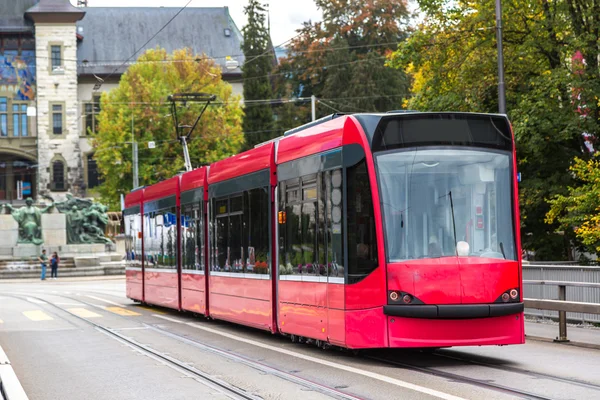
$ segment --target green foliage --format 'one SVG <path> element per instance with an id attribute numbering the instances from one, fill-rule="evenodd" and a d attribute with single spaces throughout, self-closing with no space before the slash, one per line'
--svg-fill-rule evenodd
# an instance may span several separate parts
<path id="1" fill-rule="evenodd" d="M 279 136 L 274 129 L 273 113 L 270 104 L 252 103 L 252 100 L 263 100 L 272 98 L 272 88 L 269 76 L 274 66 L 274 61 L 271 51 L 271 43 L 265 21 L 265 7 L 256 0 L 250 0 L 244 11 L 248 18 L 248 23 L 242 30 L 244 38 L 242 48 L 246 61 L 242 68 L 242 76 L 244 80 L 244 86 L 243 93 L 246 104 L 243 125 L 246 138 L 246 148 L 251 148 L 256 144 L 266 141 L 274 137 Z"/>
<path id="2" fill-rule="evenodd" d="M 220 103 L 209 106 L 195 130 L 189 144 L 190 157 L 193 167 L 213 162 L 236 153 L 244 143 L 241 125 L 243 113 L 239 96 L 233 96 L 231 85 L 222 81 L 220 68 L 205 56 L 193 55 L 189 49 L 176 50 L 172 55 L 161 49 L 149 50 L 122 76 L 118 87 L 101 95 L 101 111 L 98 117 L 99 127 L 93 141 L 98 168 L 103 178 L 103 182 L 98 189 L 103 201 L 114 210 L 119 208 L 119 195 L 128 193 L 132 187 L 132 117 L 134 129 L 134 139 L 138 144 L 140 186 L 149 185 L 173 176 L 184 169 L 183 152 L 176 135 L 167 96 L 174 93 L 189 92 L 206 92 L 216 95 Z M 182 124 L 193 125 L 203 105 L 189 104 L 178 109 L 178 114 Z M 156 141 L 156 149 L 147 149 L 148 141 Z"/>
<path id="3" fill-rule="evenodd" d="M 567 186 L 577 184 L 568 170 L 573 158 L 578 155 L 585 157 L 582 132 L 599 133 L 599 114 L 597 94 L 600 90 L 598 75 L 598 45 L 591 42 L 600 27 L 600 14 L 593 4 L 582 0 L 566 0 L 554 2 L 543 0 L 539 2 L 503 2 L 503 35 L 507 108 L 514 129 L 517 145 L 518 167 L 524 179 L 520 186 L 523 248 L 535 251 L 538 259 L 563 259 L 569 255 L 566 244 L 574 238 L 572 229 L 566 231 L 566 239 L 555 232 L 559 227 L 554 218 L 549 225 L 544 220 L 551 207 L 546 199 L 567 194 Z M 410 73 L 413 78 L 413 96 L 407 103 L 408 108 L 420 110 L 452 110 L 478 112 L 497 112 L 497 58 L 495 28 L 495 6 L 493 0 L 479 0 L 459 3 L 447 0 L 418 0 L 419 7 L 425 14 L 424 22 L 408 40 L 401 44 L 390 60 L 390 65 Z M 586 66 L 571 59 L 581 51 L 586 61 Z M 577 107 L 585 104 L 588 116 L 582 117 L 577 111 Z"/>
<path id="4" fill-rule="evenodd" d="M 408 81 L 404 71 L 391 69 L 385 66 L 386 56 L 405 36 L 403 22 L 407 20 L 406 2 L 398 0 L 373 0 L 367 1 L 351 0 L 335 1 L 316 0 L 317 6 L 322 10 L 324 18 L 322 22 L 313 23 L 306 22 L 296 38 L 291 41 L 287 58 L 282 59 L 279 71 L 284 74 L 290 83 L 288 87 L 291 96 L 308 97 L 314 95 L 323 101 L 317 108 L 318 117 L 329 114 L 335 110 L 347 112 L 376 111 L 385 111 L 401 108 L 403 99 L 408 91 Z"/>
<path id="5" fill-rule="evenodd" d="M 572 230 L 582 242 L 588 252 L 600 254 L 600 155 L 596 154 L 592 159 L 586 161 L 577 157 L 570 169 L 575 175 L 578 186 L 570 186 L 566 195 L 559 195 L 550 201 L 551 208 L 547 215 L 547 223 L 558 222 L 560 227 L 565 230 Z"/>

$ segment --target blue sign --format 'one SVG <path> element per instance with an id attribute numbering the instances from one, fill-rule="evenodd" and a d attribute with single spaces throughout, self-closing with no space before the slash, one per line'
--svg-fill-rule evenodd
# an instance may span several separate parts
<path id="1" fill-rule="evenodd" d="M 518 182 L 521 182 L 521 173 L 519 172 L 518 171 L 517 176 Z"/>
<path id="2" fill-rule="evenodd" d="M 169 227 L 173 225 L 176 225 L 177 221 L 176 214 L 170 213 L 166 213 L 164 216 L 164 222 L 163 222 L 165 227 Z"/>
<path id="3" fill-rule="evenodd" d="M 23 195 L 31 195 L 31 182 L 23 182 L 22 185 L 22 191 Z"/>

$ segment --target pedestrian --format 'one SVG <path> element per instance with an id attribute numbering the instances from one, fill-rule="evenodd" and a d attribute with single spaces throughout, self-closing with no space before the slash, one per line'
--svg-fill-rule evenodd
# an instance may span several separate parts
<path id="1" fill-rule="evenodd" d="M 51 260 L 51 276 L 53 279 L 57 279 L 57 272 L 59 264 L 59 257 L 57 253 L 58 252 L 53 252 L 53 254 Z"/>
<path id="2" fill-rule="evenodd" d="M 46 276 L 47 260 L 48 260 L 45 249 L 43 249 L 41 254 L 38 258 L 39 261 L 41 265 L 41 280 L 45 280 Z"/>

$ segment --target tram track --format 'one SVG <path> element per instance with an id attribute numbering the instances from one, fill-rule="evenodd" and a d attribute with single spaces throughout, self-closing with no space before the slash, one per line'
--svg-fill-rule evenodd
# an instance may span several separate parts
<path id="1" fill-rule="evenodd" d="M 254 369 L 298 385 L 312 391 L 320 393 L 329 397 L 341 400 L 361 400 L 361 398 L 298 376 L 290 373 L 221 348 L 205 344 L 190 338 L 161 328 L 156 324 L 140 323 L 145 327 L 161 335 L 211 353 L 248 366 Z M 47 300 L 32 296 L 28 296 L 44 302 L 68 314 L 93 326 L 103 333 L 116 338 L 124 344 L 132 346 L 153 357 L 169 363 L 209 383 L 211 387 L 217 386 L 234 394 L 234 399 L 260 400 L 263 398 L 251 394 L 235 386 L 188 365 L 184 362 L 121 334 L 115 330 L 101 325 L 75 314 Z M 52 296 L 59 296 L 92 307 L 98 306 L 76 297 L 56 293 Z M 123 316 L 115 314 L 119 319 L 128 320 Z M 24 297 L 14 296 L 23 299 Z"/>
<path id="2" fill-rule="evenodd" d="M 434 351 L 430 355 L 442 358 L 459 361 L 473 365 L 480 366 L 507 372 L 512 372 L 536 378 L 552 380 L 558 382 L 574 385 L 589 389 L 600 391 L 600 385 L 571 378 L 563 378 L 555 375 L 529 370 L 508 366 L 500 366 L 464 357 L 457 356 Z"/>
<path id="3" fill-rule="evenodd" d="M 183 335 L 161 328 L 161 324 L 151 324 L 141 322 L 142 326 L 161 335 L 202 350 L 245 365 L 270 375 L 275 376 L 313 391 L 335 398 L 346 400 L 355 400 L 359 398 L 338 390 L 297 376 L 293 374 L 245 357 L 234 352 L 200 342 L 187 335 Z M 463 383 L 520 398 L 535 400 L 553 400 L 553 398 L 482 379 L 473 378 L 456 373 L 445 371 L 435 368 L 368 354 L 361 352 L 362 357 L 386 364 L 457 382 Z M 77 315 L 47 300 L 36 298 L 46 302 L 50 305 L 95 327 L 107 335 L 117 338 L 125 344 L 131 345 L 146 353 L 178 367 L 196 376 L 198 371 L 201 377 L 210 381 L 211 376 L 167 355 L 129 338 L 110 328 L 105 327 Z M 505 367 L 464 357 L 447 354 L 436 351 L 428 354 L 430 356 L 459 361 L 466 364 L 479 366 L 529 376 L 534 378 L 551 380 L 562 383 L 600 391 L 600 385 L 509 366 Z M 78 302 L 91 307 L 103 307 L 83 300 L 79 296 L 75 297 L 63 294 L 55 293 L 51 295 Z M 234 386 L 235 390 L 243 392 L 241 394 L 236 392 L 233 398 L 256 399 L 261 399 Z M 126 317 L 115 314 L 117 318 L 131 321 Z M 227 386 L 233 386 L 226 382 L 220 381 Z M 223 390 L 222 385 L 217 385 Z M 22 299 L 26 297 L 19 295 Z"/>
<path id="4" fill-rule="evenodd" d="M 184 362 L 132 339 L 110 328 L 101 325 L 82 317 L 47 300 L 32 296 L 27 296 L 42 301 L 55 308 L 87 324 L 92 326 L 99 331 L 136 350 L 141 353 L 149 356 L 153 359 L 158 360 L 171 366 L 193 377 L 203 384 L 216 390 L 234 400 L 262 400 L 262 397 L 256 396 L 222 380 L 188 365 Z M 85 302 L 75 298 L 60 295 L 60 297 L 67 298 L 87 305 L 94 306 L 93 304 Z M 26 297 L 19 295 L 4 295 L 20 299 L 26 301 Z"/>
<path id="5" fill-rule="evenodd" d="M 523 390 L 517 389 L 480 379 L 470 378 L 460 374 L 452 373 L 429 367 L 424 367 L 395 360 L 388 359 L 377 356 L 371 356 L 365 355 L 364 358 L 392 365 L 434 376 L 443 378 L 454 381 L 468 384 L 506 394 L 529 400 L 554 400 L 554 399 Z"/>

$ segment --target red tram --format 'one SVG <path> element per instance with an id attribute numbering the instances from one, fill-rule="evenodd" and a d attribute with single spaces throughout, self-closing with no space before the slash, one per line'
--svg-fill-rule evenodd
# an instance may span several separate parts
<path id="1" fill-rule="evenodd" d="M 515 149 L 511 127 L 505 115 L 454 113 L 389 113 L 375 114 L 333 115 L 285 133 L 282 137 L 248 151 L 128 194 L 123 213 L 128 240 L 127 297 L 139 301 L 193 312 L 286 335 L 348 348 L 431 347 L 519 344 L 524 342 L 521 261 Z"/>

